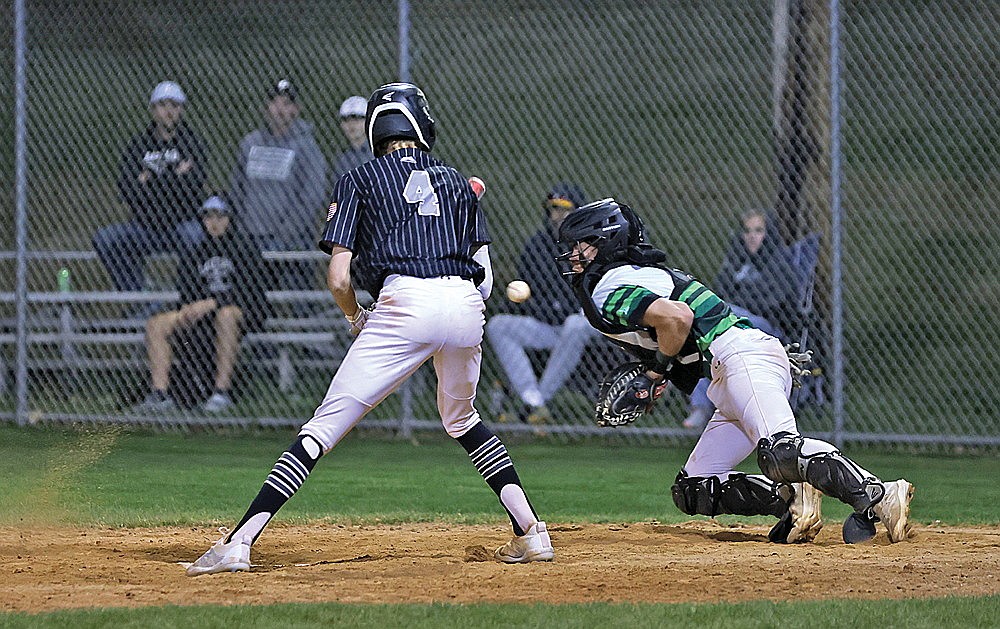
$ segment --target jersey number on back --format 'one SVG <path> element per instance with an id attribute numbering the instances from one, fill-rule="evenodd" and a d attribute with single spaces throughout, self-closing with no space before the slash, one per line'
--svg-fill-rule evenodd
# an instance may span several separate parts
<path id="1" fill-rule="evenodd" d="M 428 172 L 423 170 L 413 170 L 410 175 L 403 192 L 404 199 L 409 203 L 418 203 L 418 215 L 425 216 L 440 216 L 439 200 L 431 182 Z"/>

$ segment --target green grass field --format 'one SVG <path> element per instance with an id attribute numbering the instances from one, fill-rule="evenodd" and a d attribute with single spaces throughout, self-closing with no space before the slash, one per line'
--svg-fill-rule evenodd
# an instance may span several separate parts
<path id="1" fill-rule="evenodd" d="M 0 426 L 0 476 L 5 480 L 0 502 L 0 525 L 27 527 L 40 523 L 121 527 L 229 524 L 242 513 L 275 459 L 293 438 L 293 434 L 215 435 L 150 434 L 114 428 L 90 428 L 77 431 L 11 427 Z M 328 604 L 217 608 L 163 608 L 69 611 L 35 615 L 0 614 L 0 626 L 227 626 L 320 625 L 441 627 L 446 626 L 669 626 L 692 623 L 715 627 L 754 627 L 804 625 L 821 616 L 824 626 L 988 626 L 1000 611 L 1000 597 L 889 602 L 841 601 L 720 605 L 386 605 L 364 606 Z M 490 523 L 501 521 L 494 498 L 471 468 L 461 448 L 446 437 L 422 436 L 420 444 L 352 435 L 320 463 L 305 486 L 278 516 L 278 520 L 297 523 L 320 521 L 365 523 L 422 522 Z M 692 519 L 674 509 L 666 490 L 687 453 L 683 449 L 591 443 L 566 446 L 537 443 L 511 443 L 511 452 L 533 500 L 550 522 L 680 522 Z M 914 522 L 995 526 L 1000 524 L 1000 485 L 983 481 L 1000 477 L 1000 461 L 995 457 L 928 456 L 863 450 L 850 452 L 859 462 L 885 477 L 906 477 L 920 489 L 911 511 Z M 848 509 L 827 499 L 823 514 L 830 521 L 843 519 Z"/>

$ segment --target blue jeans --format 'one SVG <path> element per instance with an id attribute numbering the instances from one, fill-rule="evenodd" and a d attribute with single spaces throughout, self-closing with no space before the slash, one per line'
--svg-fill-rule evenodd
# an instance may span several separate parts
<path id="1" fill-rule="evenodd" d="M 781 333 L 776 326 L 763 317 L 738 306 L 730 305 L 731 310 L 738 316 L 747 318 L 752 324 L 756 328 L 768 334 L 777 338 L 781 338 Z M 702 378 L 698 383 L 690 397 L 690 406 L 693 408 L 698 407 L 715 409 L 708 397 L 707 392 L 711 380 L 707 378 Z"/>
<path id="2" fill-rule="evenodd" d="M 570 315 L 561 325 L 551 325 L 529 316 L 502 314 L 495 315 L 487 322 L 486 333 L 511 386 L 522 400 L 532 406 L 540 406 L 549 402 L 576 369 L 590 340 L 601 334 L 589 324 L 582 312 Z M 552 350 L 540 379 L 536 377 L 526 350 L 527 348 Z"/>
<path id="3" fill-rule="evenodd" d="M 197 220 L 189 220 L 179 224 L 172 230 L 163 230 L 147 228 L 133 221 L 109 225 L 98 230 L 91 241 L 95 250 L 108 272 L 117 291 L 139 291 L 143 289 L 144 279 L 144 264 L 147 254 L 170 251 L 181 253 L 196 246 L 201 242 L 204 234 L 201 222 Z"/>

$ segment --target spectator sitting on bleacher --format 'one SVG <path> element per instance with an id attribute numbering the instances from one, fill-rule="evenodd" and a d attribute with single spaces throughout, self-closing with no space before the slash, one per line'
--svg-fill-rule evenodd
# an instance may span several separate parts
<path id="1" fill-rule="evenodd" d="M 532 287 L 532 296 L 521 305 L 510 305 L 512 312 L 492 316 L 486 326 L 486 333 L 510 384 L 524 405 L 518 414 L 521 421 L 538 424 L 550 418 L 547 404 L 575 370 L 583 355 L 588 342 L 600 335 L 588 322 L 582 313 L 570 285 L 553 262 L 560 253 L 556 237 L 560 224 L 572 211 L 586 202 L 581 187 L 572 184 L 560 183 L 553 187 L 542 204 L 545 217 L 544 226 L 524 245 L 517 275 Z M 552 350 L 541 376 L 537 379 L 527 349 Z"/>
<path id="2" fill-rule="evenodd" d="M 178 83 L 165 81 L 158 84 L 150 96 L 149 107 L 152 120 L 145 130 L 133 137 L 120 158 L 118 184 L 120 198 L 131 208 L 132 216 L 129 221 L 102 227 L 93 236 L 94 249 L 105 266 L 116 289 L 120 291 L 138 291 L 144 288 L 144 260 L 149 253 L 169 251 L 182 252 L 196 246 L 203 234 L 196 215 L 206 175 L 206 155 L 203 141 L 182 119 L 186 98 Z"/>
<path id="3" fill-rule="evenodd" d="M 233 223 L 232 209 L 221 196 L 211 196 L 203 203 L 201 213 L 205 237 L 190 255 L 180 260 L 178 272 L 179 303 L 175 309 L 152 316 L 146 324 L 146 344 L 151 372 L 152 390 L 134 410 L 142 412 L 160 412 L 174 409 L 176 405 L 170 391 L 174 335 L 189 331 L 200 322 L 214 319 L 214 390 L 203 406 L 204 411 L 214 413 L 223 411 L 232 404 L 230 389 L 242 332 L 261 328 L 269 310 L 262 281 L 262 261 L 259 253 Z"/>
<path id="4" fill-rule="evenodd" d="M 794 317 L 797 294 L 795 273 L 788 258 L 787 250 L 781 242 L 763 210 L 753 209 L 744 212 L 740 217 L 740 231 L 734 236 L 712 288 L 716 295 L 728 303 L 735 314 L 748 318 L 756 328 L 786 342 L 785 335 L 790 330 Z M 708 379 L 702 379 L 692 393 L 689 414 L 682 424 L 688 428 L 700 428 L 708 422 L 716 408 L 707 397 Z"/>
<path id="5" fill-rule="evenodd" d="M 315 246 L 315 236 L 326 217 L 327 202 L 327 164 L 313 135 L 313 125 L 301 119 L 298 89 L 288 80 L 283 78 L 270 86 L 265 106 L 265 124 L 245 136 L 240 143 L 237 161 L 231 178 L 230 197 L 242 226 L 260 250 L 295 251 L 312 251 Z M 308 290 L 318 286 L 317 263 L 306 261 L 279 261 L 269 265 L 274 271 L 269 287 L 284 290 Z"/>

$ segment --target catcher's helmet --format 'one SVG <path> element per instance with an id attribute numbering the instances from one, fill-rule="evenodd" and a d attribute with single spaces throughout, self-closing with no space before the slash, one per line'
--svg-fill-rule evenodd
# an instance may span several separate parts
<path id="1" fill-rule="evenodd" d="M 424 93 L 416 86 L 410 83 L 390 83 L 380 87 L 373 92 L 368 101 L 366 115 L 366 126 L 369 143 L 373 152 L 377 151 L 379 145 L 390 139 L 407 139 L 415 141 L 423 150 L 430 151 L 435 143 L 435 122 L 430 113 L 429 106 Z"/>
<path id="2" fill-rule="evenodd" d="M 574 245 L 579 242 L 585 242 L 597 248 L 598 252 L 593 262 L 606 263 L 626 258 L 628 248 L 633 238 L 633 230 L 626 215 L 635 215 L 628 206 L 617 202 L 611 197 L 582 206 L 568 215 L 561 225 L 559 231 L 559 241 L 564 253 L 559 260 L 568 261 Z"/>

